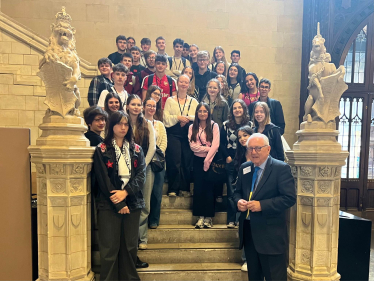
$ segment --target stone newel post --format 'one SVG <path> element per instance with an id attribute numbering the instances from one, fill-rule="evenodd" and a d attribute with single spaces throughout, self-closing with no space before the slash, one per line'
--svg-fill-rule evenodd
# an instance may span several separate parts
<path id="1" fill-rule="evenodd" d="M 45 102 L 49 108 L 46 112 L 43 122 L 39 127 L 43 132 L 34 145 L 29 147 L 32 163 L 36 164 L 37 175 L 38 215 L 38 240 L 39 280 L 94 280 L 94 275 L 91 269 L 91 208 L 90 181 L 88 177 L 92 164 L 92 156 L 94 148 L 90 147 L 89 142 L 83 134 L 87 129 L 83 120 L 79 115 L 78 107 L 80 102 L 79 89 L 74 85 L 80 77 L 79 60 L 75 50 L 74 28 L 70 26 L 71 17 L 64 10 L 56 15 L 56 24 L 51 25 L 52 33 L 50 40 L 50 45 L 40 63 L 40 70 L 39 74 L 46 86 L 46 98 Z M 67 56 L 67 49 L 72 55 Z"/>
<path id="2" fill-rule="evenodd" d="M 300 124 L 300 129 L 297 133 L 298 140 L 293 147 L 293 151 L 286 152 L 297 187 L 297 202 L 290 212 L 290 235 L 289 256 L 288 279 L 292 281 L 297 280 L 320 280 L 333 281 L 341 279 L 337 270 L 339 217 L 341 168 L 344 164 L 349 152 L 341 151 L 341 146 L 337 141 L 338 131 L 336 130 L 335 117 L 339 115 L 338 105 L 340 97 L 347 87 L 343 79 L 346 70 L 342 66 L 337 69 L 330 63 L 330 56 L 323 45 L 325 41 L 319 33 L 319 25 L 318 32 L 314 39 L 309 66 L 309 96 L 305 106 L 304 122 Z"/>

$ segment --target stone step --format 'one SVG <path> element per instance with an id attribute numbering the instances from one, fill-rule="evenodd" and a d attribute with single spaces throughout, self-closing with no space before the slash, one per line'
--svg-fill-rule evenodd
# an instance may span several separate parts
<path id="1" fill-rule="evenodd" d="M 162 195 L 161 209 L 192 209 L 192 197 L 178 197 L 180 196 L 174 197 L 170 197 L 166 195 Z"/>
<path id="2" fill-rule="evenodd" d="M 193 225 L 197 222 L 197 217 L 193 215 L 191 210 L 183 209 L 161 209 L 160 220 L 160 225 L 171 225 L 175 224 L 182 225 Z M 226 224 L 227 217 L 227 213 L 225 212 L 216 212 L 212 222 L 215 224 Z"/>
<path id="3" fill-rule="evenodd" d="M 223 244 L 228 244 L 229 248 L 223 248 L 223 246 L 217 246 L 220 248 L 209 248 L 212 247 L 218 247 L 211 244 L 221 244 L 219 243 L 200 243 L 199 246 L 205 246 L 205 248 L 197 248 L 195 243 L 184 245 L 185 243 L 164 244 L 160 243 L 161 244 L 149 244 L 147 250 L 138 250 L 138 254 L 139 258 L 151 264 L 178 263 L 241 263 L 241 252 L 238 248 L 238 243 L 220 243 Z M 183 248 L 187 246 L 189 248 Z"/>
<path id="4" fill-rule="evenodd" d="M 231 242 L 238 242 L 238 229 L 227 229 L 226 225 L 214 224 L 213 228 L 207 229 L 195 229 L 194 226 L 188 225 L 161 225 L 156 229 L 148 229 L 148 244 L 159 243 L 209 243 L 216 242 L 214 243 Z"/>
<path id="5" fill-rule="evenodd" d="M 161 243 L 157 244 L 148 244 L 148 250 L 138 250 L 138 255 L 140 259 L 149 263 L 149 264 L 180 263 L 202 263 L 206 262 L 211 263 L 241 263 L 242 261 L 241 257 L 242 253 L 238 248 L 238 243 Z M 95 265 L 100 265 L 100 255 L 99 251 L 93 251 L 92 262 Z"/>
<path id="6" fill-rule="evenodd" d="M 183 281 L 198 280 L 230 280 L 235 281 L 248 280 L 247 273 L 240 270 L 241 266 L 241 263 L 182 263 L 178 264 L 150 264 L 149 268 L 142 269 L 138 269 L 139 275 L 142 281 L 148 281 L 152 280 L 156 281 L 160 280 L 167 281 L 179 280 Z M 96 274 L 96 280 L 99 280 L 99 274 Z"/>
<path id="7" fill-rule="evenodd" d="M 168 191 L 168 184 L 165 182 L 164 181 L 163 188 L 163 193 L 161 194 L 166 195 L 167 195 Z M 224 184 L 223 189 L 223 195 L 227 195 L 227 188 L 226 184 Z M 193 183 L 191 183 L 190 188 L 190 190 L 193 190 Z"/>

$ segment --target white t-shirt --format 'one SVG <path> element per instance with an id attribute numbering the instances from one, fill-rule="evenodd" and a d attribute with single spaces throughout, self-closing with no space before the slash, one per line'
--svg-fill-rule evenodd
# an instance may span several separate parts
<path id="1" fill-rule="evenodd" d="M 119 96 L 121 100 L 123 107 L 125 107 L 127 102 L 128 94 L 126 90 L 124 88 L 122 92 L 117 92 L 112 86 L 112 92 L 117 93 Z M 109 92 L 108 90 L 103 90 L 100 95 L 98 103 L 98 107 L 99 106 L 104 108 L 104 104 L 105 100 L 106 97 Z"/>

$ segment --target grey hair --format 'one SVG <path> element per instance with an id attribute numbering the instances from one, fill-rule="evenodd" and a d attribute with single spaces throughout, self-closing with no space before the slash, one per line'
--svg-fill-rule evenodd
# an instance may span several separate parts
<path id="1" fill-rule="evenodd" d="M 255 133 L 251 135 L 248 139 L 246 143 L 247 148 L 248 147 L 249 142 L 251 139 L 258 138 L 262 138 L 264 141 L 265 145 L 269 146 L 269 140 L 267 136 L 263 134 L 259 133 Z"/>

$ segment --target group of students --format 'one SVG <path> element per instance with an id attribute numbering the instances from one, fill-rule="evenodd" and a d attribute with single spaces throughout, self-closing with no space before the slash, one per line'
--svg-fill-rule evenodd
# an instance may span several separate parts
<path id="1" fill-rule="evenodd" d="M 89 128 L 86 135 L 92 146 L 96 146 L 92 174 L 92 188 L 97 211 L 102 280 L 137 279 L 136 267 L 148 266 L 137 258 L 137 249 L 143 250 L 147 249 L 148 228 L 155 229 L 159 225 L 163 183 L 166 177 L 168 184 L 168 196 L 191 196 L 190 183 L 193 183 L 193 215 L 197 217 L 196 228 L 212 228 L 216 202 L 222 202 L 223 183 L 227 185 L 228 208 L 227 213 L 227 228 L 235 228 L 237 224 L 237 208 L 232 198 L 235 188 L 235 182 L 240 165 L 249 160 L 246 151 L 246 141 L 255 131 L 264 134 L 269 138 L 272 158 L 284 161 L 284 152 L 281 138 L 285 126 L 282 108 L 279 102 L 268 97 L 271 86 L 269 79 L 259 79 L 255 73 L 246 73 L 236 62 L 227 67 L 223 49 L 217 46 L 214 51 L 215 62 L 209 65 L 209 52 L 199 50 L 195 44 L 189 47 L 189 57 L 183 60 L 181 56 L 168 57 L 143 48 L 146 69 L 139 67 L 142 56 L 139 48 L 132 45 L 133 37 L 123 39 L 117 37 L 118 50 L 125 48 L 123 53 L 115 54 L 99 60 L 98 65 L 101 74 L 93 79 L 90 86 L 88 98 L 91 107 L 84 110 L 84 119 Z M 211 181 L 207 175 L 216 159 L 223 159 L 225 174 L 223 182 Z M 157 151 L 165 156 L 166 169 L 154 171 L 151 164 Z M 173 43 L 175 55 L 183 54 L 184 41 L 177 38 Z M 223 58 L 224 65 L 222 74 L 220 64 Z M 112 66 L 111 58 L 118 63 Z M 167 72 L 172 73 L 176 78 L 171 77 Z"/>

